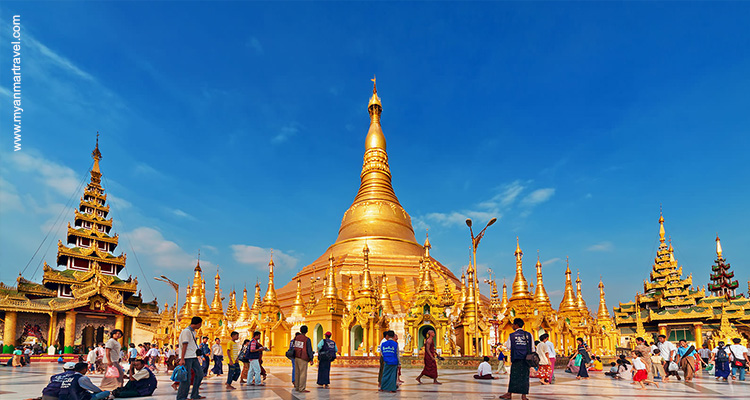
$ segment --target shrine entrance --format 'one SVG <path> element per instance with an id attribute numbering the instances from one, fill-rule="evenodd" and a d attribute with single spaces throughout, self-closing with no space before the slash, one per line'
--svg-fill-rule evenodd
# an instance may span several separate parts
<path id="1" fill-rule="evenodd" d="M 356 325 L 351 328 L 350 333 L 350 355 L 354 356 L 356 354 L 357 350 L 361 345 L 363 341 L 363 329 L 361 325 Z"/>
<path id="2" fill-rule="evenodd" d="M 436 331 L 437 332 L 433 326 L 431 325 L 424 325 L 419 329 L 418 334 L 418 347 L 416 348 L 420 349 L 423 347 L 427 332 L 430 330 Z M 436 340 L 437 336 L 436 336 L 434 340 Z M 435 344 L 435 345 L 437 349 L 437 344 Z"/>

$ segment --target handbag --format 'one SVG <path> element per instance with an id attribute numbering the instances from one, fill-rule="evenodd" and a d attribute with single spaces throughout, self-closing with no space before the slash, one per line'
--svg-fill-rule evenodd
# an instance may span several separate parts
<path id="1" fill-rule="evenodd" d="M 183 382 L 187 381 L 188 377 L 186 368 L 182 365 L 176 367 L 173 371 L 173 373 L 170 379 L 175 382 Z"/>
<path id="2" fill-rule="evenodd" d="M 679 369 L 678 364 L 671 360 L 668 366 L 668 371 L 671 372 L 677 372 Z"/>
<path id="3" fill-rule="evenodd" d="M 578 367 L 580 367 L 581 366 L 582 356 L 579 352 L 574 359 L 574 365 Z"/>
<path id="4" fill-rule="evenodd" d="M 110 366 L 108 366 L 105 372 L 104 377 L 107 378 L 119 378 L 120 376 L 120 371 L 118 367 L 114 365 Z"/>
<path id="5" fill-rule="evenodd" d="M 536 353 L 530 353 L 526 355 L 526 360 L 530 367 L 536 368 L 539 366 L 540 358 L 538 354 Z"/>
<path id="6" fill-rule="evenodd" d="M 249 362 L 248 353 L 249 349 L 249 345 L 244 345 L 241 350 L 238 356 L 238 360 L 244 363 L 247 362 Z"/>
<path id="7" fill-rule="evenodd" d="M 737 367 L 744 368 L 746 363 L 746 360 L 742 359 L 735 354 L 730 346 L 729 349 L 733 356 L 734 357 L 733 366 Z"/>
<path id="8" fill-rule="evenodd" d="M 295 359 L 295 351 L 294 347 L 290 345 L 290 348 L 286 351 L 285 355 L 288 359 L 293 360 Z"/>

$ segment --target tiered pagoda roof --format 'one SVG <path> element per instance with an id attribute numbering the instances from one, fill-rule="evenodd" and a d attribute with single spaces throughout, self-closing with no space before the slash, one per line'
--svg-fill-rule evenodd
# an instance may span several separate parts
<path id="1" fill-rule="evenodd" d="M 742 295 L 736 295 L 736 290 L 739 286 L 737 280 L 732 280 L 734 277 L 734 272 L 730 270 L 731 266 L 723 257 L 720 239 L 717 234 L 716 241 L 716 250 L 717 258 L 711 268 L 712 272 L 710 276 L 711 283 L 708 284 L 708 290 L 713 293 L 714 296 L 721 296 L 733 299 L 743 297 Z"/>

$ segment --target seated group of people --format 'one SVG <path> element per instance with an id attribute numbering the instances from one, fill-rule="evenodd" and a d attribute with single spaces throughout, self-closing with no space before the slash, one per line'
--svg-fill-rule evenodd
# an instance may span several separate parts
<path id="1" fill-rule="evenodd" d="M 157 387 L 157 378 L 150 369 L 145 367 L 145 362 L 141 359 L 136 359 L 131 365 L 128 375 L 129 382 L 123 387 L 118 388 L 111 392 L 102 390 L 91 382 L 90 378 L 86 376 L 89 369 L 88 363 L 82 362 L 77 363 L 69 362 L 63 365 L 63 372 L 52 376 L 49 383 L 42 391 L 42 396 L 35 400 L 99 400 L 111 398 L 123 398 L 151 396 Z"/>

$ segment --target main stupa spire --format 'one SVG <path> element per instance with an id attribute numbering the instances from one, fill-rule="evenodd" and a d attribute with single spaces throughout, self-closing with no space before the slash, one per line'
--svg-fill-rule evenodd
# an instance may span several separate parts
<path id="1" fill-rule="evenodd" d="M 365 150 L 363 166 L 360 176 L 361 180 L 360 186 L 352 205 L 345 214 L 340 228 L 337 243 L 357 238 L 379 238 L 416 243 L 415 237 L 410 218 L 399 202 L 392 185 L 391 176 L 386 149 L 386 141 L 380 122 L 382 111 L 382 104 L 377 92 L 377 88 L 373 77 L 373 93 L 368 103 L 368 112 L 370 116 L 370 125 L 365 141 Z"/>

